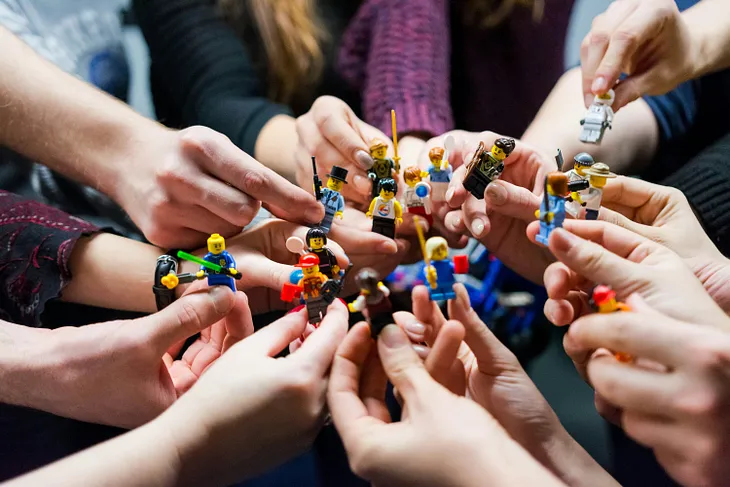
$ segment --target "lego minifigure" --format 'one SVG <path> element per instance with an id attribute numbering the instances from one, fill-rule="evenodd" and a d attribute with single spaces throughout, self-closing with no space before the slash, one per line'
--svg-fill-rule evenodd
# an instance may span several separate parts
<path id="1" fill-rule="evenodd" d="M 448 161 L 444 156 L 445 152 L 443 148 L 439 147 L 434 147 L 429 152 L 429 159 L 431 163 L 429 167 L 428 172 L 433 193 L 432 197 L 434 201 L 441 202 L 445 200 L 445 194 L 451 180 L 453 170 Z"/>
<path id="2" fill-rule="evenodd" d="M 397 185 L 394 179 L 388 178 L 380 180 L 379 187 L 379 196 L 372 200 L 366 216 L 373 219 L 372 231 L 390 238 L 395 238 L 395 233 L 396 225 L 402 223 L 402 205 L 394 198 L 397 191 Z"/>
<path id="3" fill-rule="evenodd" d="M 570 195 L 567 200 L 566 209 L 567 213 L 576 218 L 580 214 L 581 208 L 586 205 L 582 197 L 587 196 L 589 187 L 588 177 L 585 173 L 596 163 L 590 154 L 584 152 L 576 155 L 574 159 L 574 168 L 566 172 L 568 179 L 568 187 Z"/>
<path id="4" fill-rule="evenodd" d="M 368 176 L 372 181 L 372 186 L 371 197 L 376 198 L 379 193 L 379 185 L 381 180 L 394 178 L 394 170 L 396 174 L 400 169 L 397 160 L 386 157 L 388 147 L 386 143 L 378 139 L 373 139 L 370 149 L 370 154 L 374 161 L 373 165 L 368 171 Z"/>
<path id="5" fill-rule="evenodd" d="M 540 221 L 540 230 L 536 237 L 536 241 L 547 247 L 550 234 L 555 228 L 562 227 L 565 217 L 565 204 L 568 193 L 568 176 L 561 172 L 554 172 L 549 174 L 545 178 L 545 183 L 543 199 L 539 210 L 536 210 L 535 215 Z"/>
<path id="6" fill-rule="evenodd" d="M 403 201 L 408 214 L 423 216 L 430 226 L 433 222 L 430 193 L 431 195 L 431 186 L 423 180 L 428 174 L 422 171 L 416 165 L 405 169 L 403 176 L 405 182 L 407 186 L 403 195 Z"/>
<path id="7" fill-rule="evenodd" d="M 236 268 L 236 264 L 233 258 L 225 249 L 225 240 L 220 234 L 212 234 L 207 241 L 208 253 L 203 257 L 203 261 L 219 266 L 222 270 L 218 271 L 212 269 L 201 262 L 201 268 L 196 274 L 196 279 L 202 279 L 207 277 L 208 286 L 221 285 L 228 286 L 235 294 L 236 288 L 233 277 L 239 274 Z"/>
<path id="8" fill-rule="evenodd" d="M 370 268 L 365 268 L 360 270 L 355 279 L 360 290 L 360 294 L 356 300 L 348 304 L 348 309 L 352 312 L 362 312 L 367 320 L 371 330 L 371 335 L 375 340 L 382 329 L 389 324 L 394 323 L 392 312 L 392 306 L 389 299 L 390 291 L 379 279 L 377 272 Z"/>
<path id="9" fill-rule="evenodd" d="M 328 305 L 331 303 L 326 300 L 322 292 L 323 285 L 328 282 L 328 278 L 320 272 L 319 265 L 319 258 L 314 254 L 309 253 L 300 257 L 299 262 L 296 266 L 302 270 L 302 277 L 296 285 L 286 284 L 282 290 L 281 299 L 284 301 L 290 301 L 299 297 L 303 300 L 307 310 L 309 323 L 316 325 L 322 320 L 326 313 Z"/>
<path id="10" fill-rule="evenodd" d="M 512 153 L 515 148 L 515 143 L 514 139 L 506 138 L 500 138 L 495 141 L 490 152 L 486 152 L 486 147 L 483 142 L 480 142 L 477 150 L 467 168 L 467 172 L 462 185 L 477 199 L 484 199 L 484 193 L 489 183 L 499 178 L 504 169 L 504 160 Z"/>
<path id="11" fill-rule="evenodd" d="M 326 247 L 327 241 L 327 235 L 321 227 L 314 227 L 307 232 L 306 239 L 307 249 L 309 253 L 315 254 L 319 259 L 319 268 L 320 272 L 329 278 L 339 277 L 340 269 L 337 263 L 337 260 L 333 252 Z"/>
<path id="12" fill-rule="evenodd" d="M 624 303 L 616 301 L 616 293 L 609 286 L 603 285 L 598 285 L 593 290 L 591 294 L 590 304 L 595 311 L 599 313 L 611 313 L 621 311 L 631 311 L 630 307 Z M 617 360 L 621 362 L 630 362 L 634 359 L 629 354 L 621 352 L 615 352 L 614 355 Z"/>
<path id="13" fill-rule="evenodd" d="M 348 184 L 346 180 L 348 173 L 346 169 L 337 166 L 333 166 L 331 172 L 328 176 L 327 187 L 322 190 L 321 202 L 324 206 L 325 210 L 325 216 L 319 225 L 325 233 L 328 233 L 335 218 L 342 219 L 345 205 L 341 192 L 343 185 Z"/>
<path id="14" fill-rule="evenodd" d="M 455 294 L 453 287 L 456 281 L 454 277 L 455 274 L 465 274 L 468 270 L 468 257 L 464 255 L 455 256 L 452 263 L 448 258 L 449 251 L 447 241 L 441 237 L 433 237 L 426 241 L 424 253 L 427 265 L 423 267 L 425 280 L 429 285 L 429 289 L 430 299 L 434 301 L 455 299 Z"/>
<path id="15" fill-rule="evenodd" d="M 585 118 L 581 120 L 582 129 L 580 136 L 580 141 L 585 143 L 594 144 L 600 144 L 604 136 L 606 129 L 611 129 L 614 115 L 614 113 L 611 107 L 615 99 L 615 94 L 613 90 L 609 90 L 606 94 L 595 96 L 594 100 L 589 108 Z"/>
<path id="16" fill-rule="evenodd" d="M 597 220 L 602 199 L 603 191 L 608 179 L 616 178 L 616 174 L 610 172 L 609 166 L 603 163 L 596 163 L 584 174 L 589 177 L 589 181 L 590 187 L 587 194 L 584 198 L 586 205 L 586 211 L 585 220 Z"/>

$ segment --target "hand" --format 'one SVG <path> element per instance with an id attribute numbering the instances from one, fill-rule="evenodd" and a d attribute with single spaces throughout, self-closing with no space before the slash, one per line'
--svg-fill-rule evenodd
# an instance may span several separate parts
<path id="1" fill-rule="evenodd" d="M 27 389 L 13 398 L 4 401 L 35 408 L 82 421 L 132 428 L 151 420 L 172 404 L 194 384 L 205 370 L 235 343 L 254 331 L 246 296 L 242 293 L 233 294 L 226 288 L 218 286 L 202 292 L 187 295 L 156 314 L 134 320 L 108 322 L 80 327 L 66 327 L 53 330 L 33 330 L 26 343 L 24 327 L 17 327 L 19 341 L 16 348 L 27 350 L 32 358 L 32 367 L 17 382 Z M 185 340 L 196 333 L 202 334 L 184 353 L 181 359 L 175 360 Z"/>
<path id="2" fill-rule="evenodd" d="M 727 454 L 730 443 L 730 425 L 726 406 L 730 398 L 729 376 L 730 334 L 699 322 L 703 315 L 697 315 L 692 322 L 675 320 L 649 306 L 637 293 L 627 300 L 633 311 L 629 312 L 588 316 L 576 321 L 569 331 L 571 341 L 587 349 L 605 348 L 625 350 L 639 359 L 633 364 L 619 363 L 609 354 L 598 355 L 588 362 L 588 376 L 596 390 L 606 401 L 622 410 L 621 425 L 628 435 L 641 444 L 653 450 L 659 462 L 676 481 L 687 486 L 725 485 L 730 475 Z M 641 366 L 640 359 L 651 361 L 654 367 Z"/>
<path id="3" fill-rule="evenodd" d="M 518 140 L 515 149 L 505 161 L 505 169 L 499 180 L 492 182 L 486 189 L 484 202 L 473 198 L 462 185 L 466 167 L 462 165 L 455 171 L 446 198 L 452 210 L 444 219 L 446 227 L 454 232 L 470 232 L 512 270 L 537 283 L 541 283 L 544 270 L 554 259 L 546 249 L 534 245 L 523 236 L 529 222 L 534 221 L 535 210 L 539 208 L 546 173 L 556 170 L 555 162 Z M 479 134 L 471 134 L 466 145 L 462 144 L 460 159 L 468 164 L 480 140 L 484 142 L 489 150 L 498 136 L 490 131 Z"/>
<path id="4" fill-rule="evenodd" d="M 463 486 L 494 485 L 560 485 L 557 481 L 514 442 L 486 411 L 471 401 L 451 393 L 432 379 L 406 337 L 397 327 L 391 325 L 384 327 L 374 351 L 368 326 L 362 323 L 352 329 L 339 348 L 333 364 L 328 400 L 333 419 L 347 451 L 351 467 L 356 474 L 378 486 L 415 485 L 430 487 L 459 485 Z M 402 422 L 392 424 L 384 400 L 387 378 L 398 389 L 405 403 Z M 450 363 L 454 357 L 453 353 L 445 360 Z M 505 469 L 503 462 L 511 466 Z"/>
<path id="5" fill-rule="evenodd" d="M 290 183 L 237 148 L 225 136 L 203 127 L 192 127 L 179 132 L 170 131 L 159 139 L 159 146 L 144 148 L 144 152 L 136 159 L 130 160 L 116 191 L 113 196 L 152 243 L 162 247 L 191 247 L 204 244 L 211 233 L 229 236 L 237 233 L 254 218 L 260 207 L 260 200 L 276 216 L 292 221 L 315 223 L 320 221 L 324 215 L 322 207 L 311 195 Z"/>
<path id="6" fill-rule="evenodd" d="M 615 89 L 616 98 L 612 107 L 616 111 L 632 101 L 645 95 L 662 95 L 672 90 L 681 83 L 695 77 L 697 57 L 701 56 L 693 42 L 690 30 L 673 0 L 623 0 L 611 3 L 607 11 L 594 19 L 591 31 L 584 39 L 581 48 L 581 61 L 583 77 L 583 91 L 587 108 L 592 103 L 595 95 L 605 94 L 611 88 Z M 630 76 L 613 88 L 623 72 Z"/>
<path id="7" fill-rule="evenodd" d="M 312 170 L 311 157 L 315 156 L 320 177 L 326 182 L 326 176 L 334 164 L 348 170 L 348 185 L 343 186 L 343 195 L 349 203 L 368 204 L 372 184 L 366 171 L 374 165 L 369 149 L 372 138 L 378 138 L 387 143 L 390 139 L 377 129 L 361 121 L 347 104 L 340 99 L 330 96 L 324 96 L 315 100 L 308 112 L 297 119 L 296 124 L 299 140 L 296 152 L 297 168 L 297 182 L 303 188 L 310 188 L 312 180 Z"/>
<path id="8" fill-rule="evenodd" d="M 235 346 L 207 371 L 194 387 L 157 422 L 165 433 L 161 438 L 172 438 L 179 455 L 182 468 L 181 477 L 192 485 L 229 485 L 262 472 L 306 450 L 310 447 L 325 418 L 325 400 L 329 370 L 337 348 L 347 332 L 347 312 L 344 305 L 335 300 L 320 325 L 295 352 L 284 358 L 275 357 L 303 332 L 307 323 L 305 311 L 290 314 L 271 324 Z M 190 418 L 195 418 L 195 425 L 188 428 L 180 426 L 190 424 Z"/>

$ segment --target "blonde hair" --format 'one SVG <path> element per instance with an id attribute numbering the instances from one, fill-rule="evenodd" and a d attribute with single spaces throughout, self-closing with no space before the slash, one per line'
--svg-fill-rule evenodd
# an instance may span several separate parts
<path id="1" fill-rule="evenodd" d="M 477 22 L 480 27 L 487 28 L 495 27 L 505 21 L 517 6 L 528 8 L 532 9 L 533 22 L 539 22 L 543 19 L 545 4 L 545 0 L 467 0 L 464 12 L 464 23 L 469 24 Z"/>
<path id="2" fill-rule="evenodd" d="M 310 88 L 320 79 L 324 65 L 324 56 L 322 46 L 327 39 L 327 34 L 322 28 L 316 12 L 314 0 L 218 0 L 218 4 L 227 20 L 231 22 L 240 35 L 246 24 L 251 24 L 247 17 L 251 18 L 263 44 L 267 60 L 269 97 L 279 102 L 286 103 L 303 90 Z"/>
<path id="3" fill-rule="evenodd" d="M 448 244 L 446 240 L 442 237 L 432 237 L 427 240 L 425 245 L 426 249 L 426 253 L 429 259 L 431 259 L 433 254 L 435 250 L 441 247 L 446 247 L 448 250 Z"/>

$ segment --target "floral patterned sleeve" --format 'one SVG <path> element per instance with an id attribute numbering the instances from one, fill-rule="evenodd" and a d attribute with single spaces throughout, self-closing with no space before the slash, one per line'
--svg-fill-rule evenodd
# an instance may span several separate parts
<path id="1" fill-rule="evenodd" d="M 100 231 L 96 226 L 40 203 L 0 190 L 0 318 L 20 324 L 40 327 L 40 318 L 47 302 L 60 296 L 62 290 L 72 277 L 68 265 L 73 248 L 79 237 Z"/>

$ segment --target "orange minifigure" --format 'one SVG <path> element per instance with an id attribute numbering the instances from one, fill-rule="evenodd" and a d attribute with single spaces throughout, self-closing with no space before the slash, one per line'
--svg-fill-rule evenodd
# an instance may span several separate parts
<path id="1" fill-rule="evenodd" d="M 603 285 L 598 285 L 593 289 L 591 302 L 595 310 L 599 313 L 611 313 L 621 311 L 631 311 L 630 307 L 624 303 L 616 300 L 616 293 L 609 286 Z M 614 356 L 618 361 L 626 363 L 633 361 L 631 355 L 621 352 L 615 352 Z"/>
<path id="2" fill-rule="evenodd" d="M 303 300 L 308 312 L 308 321 L 316 326 L 323 318 L 331 301 L 329 303 L 322 294 L 322 287 L 329 279 L 319 271 L 319 260 L 318 256 L 312 253 L 308 253 L 300 257 L 299 262 L 296 266 L 302 269 L 302 277 L 296 285 L 287 283 L 282 290 L 281 297 L 282 301 L 291 301 L 299 297 Z"/>

